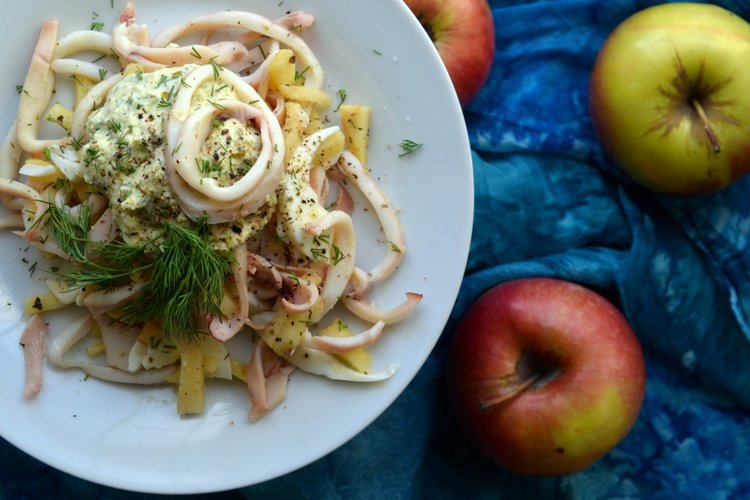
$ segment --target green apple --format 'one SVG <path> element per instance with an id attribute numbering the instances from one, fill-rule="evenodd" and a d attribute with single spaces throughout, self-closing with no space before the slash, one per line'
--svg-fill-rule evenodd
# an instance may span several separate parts
<path id="1" fill-rule="evenodd" d="M 613 162 L 638 182 L 655 191 L 675 195 L 698 195 L 718 190 L 737 180 L 750 170 L 750 24 L 731 12 L 715 5 L 672 2 L 645 9 L 624 20 L 608 37 L 597 56 L 590 79 L 589 98 L 594 128 L 604 149 Z"/>

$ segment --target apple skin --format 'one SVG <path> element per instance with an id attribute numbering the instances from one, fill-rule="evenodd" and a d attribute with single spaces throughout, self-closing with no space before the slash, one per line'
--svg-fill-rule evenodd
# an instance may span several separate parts
<path id="1" fill-rule="evenodd" d="M 495 45 L 495 35 L 492 14 L 487 0 L 403 0 L 429 34 L 450 76 L 462 107 L 466 107 L 472 101 L 488 78 L 494 57 Z"/>
<path id="2" fill-rule="evenodd" d="M 738 16 L 718 6 L 705 4 L 671 3 L 647 8 L 626 19 L 608 37 L 597 56 L 590 79 L 589 96 L 593 126 L 604 149 L 612 161 L 639 183 L 659 193 L 685 196 L 705 194 L 718 190 L 737 180 L 750 170 L 750 69 L 750 25 Z M 693 100 L 700 104 L 716 141 L 711 140 Z"/>
<path id="3" fill-rule="evenodd" d="M 460 320 L 451 342 L 446 368 L 447 391 L 459 424 L 473 445 L 493 462 L 512 472 L 533 475 L 562 475 L 588 468 L 625 437 L 635 422 L 643 402 L 646 374 L 641 347 L 626 319 L 611 303 L 595 292 L 572 282 L 547 278 L 526 278 L 497 285 L 478 299 Z M 536 383 L 501 402 L 485 407 L 480 403 L 515 387 L 535 372 L 543 375 Z"/>

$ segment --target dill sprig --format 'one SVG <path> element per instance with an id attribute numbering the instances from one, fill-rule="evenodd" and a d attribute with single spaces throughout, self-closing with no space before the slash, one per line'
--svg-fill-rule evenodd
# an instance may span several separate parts
<path id="1" fill-rule="evenodd" d="M 232 254 L 216 252 L 207 241 L 207 224 L 204 218 L 189 229 L 167 221 L 163 235 L 139 245 L 130 245 L 123 242 L 94 242 L 89 239 L 91 208 L 82 203 L 76 215 L 50 201 L 38 224 L 45 224 L 48 234 L 70 258 L 70 269 L 55 271 L 55 275 L 71 283 L 75 287 L 98 286 L 106 289 L 127 284 L 137 275 L 144 275 L 148 280 L 134 300 L 124 305 L 118 320 L 129 325 L 135 325 L 150 320 L 161 320 L 165 335 L 169 339 L 177 337 L 192 340 L 198 332 L 196 319 L 202 315 L 221 316 L 220 305 L 223 299 L 225 277 L 230 273 L 233 263 Z M 150 246 L 155 256 L 146 253 Z"/>
<path id="2" fill-rule="evenodd" d="M 42 217 L 36 222 L 46 224 L 48 234 L 57 244 L 63 252 L 69 256 L 71 265 L 69 269 L 57 271 L 53 273 L 62 279 L 71 283 L 77 288 L 91 286 L 113 287 L 127 282 L 131 276 L 148 268 L 148 264 L 139 267 L 134 265 L 144 254 L 146 245 L 132 246 L 123 243 L 93 242 L 88 239 L 91 215 L 91 206 L 81 203 L 76 216 L 51 201 Z"/>
<path id="3" fill-rule="evenodd" d="M 398 157 L 403 157 L 416 151 L 424 145 L 409 139 L 403 139 L 399 145 L 403 152 Z"/>
<path id="4" fill-rule="evenodd" d="M 158 247 L 158 253 L 151 266 L 151 277 L 135 300 L 124 306 L 121 320 L 130 324 L 135 324 L 154 318 L 161 320 L 166 338 L 172 338 L 176 335 L 193 339 L 197 333 L 196 319 L 200 314 L 221 315 L 220 305 L 223 298 L 225 276 L 230 273 L 232 264 L 231 254 L 225 253 L 218 253 L 209 246 L 205 236 L 206 221 L 199 221 L 196 229 L 189 229 L 170 222 L 166 224 L 163 240 Z"/>

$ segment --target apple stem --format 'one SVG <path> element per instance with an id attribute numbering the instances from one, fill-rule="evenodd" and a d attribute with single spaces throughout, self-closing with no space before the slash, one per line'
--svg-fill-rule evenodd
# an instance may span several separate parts
<path id="1" fill-rule="evenodd" d="M 496 405 L 513 398 L 525 391 L 540 378 L 540 374 L 534 374 L 525 380 L 510 387 L 510 390 L 502 393 L 495 397 L 480 401 L 479 403 L 481 411 L 484 411 Z"/>
<path id="2" fill-rule="evenodd" d="M 715 134 L 706 115 L 704 110 L 700 103 L 697 99 L 692 99 L 691 102 L 699 117 L 702 122 L 707 136 L 715 153 L 717 154 L 721 152 L 718 139 Z"/>

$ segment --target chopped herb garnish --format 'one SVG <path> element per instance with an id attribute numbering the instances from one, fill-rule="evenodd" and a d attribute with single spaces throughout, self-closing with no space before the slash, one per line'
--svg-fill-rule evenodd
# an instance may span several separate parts
<path id="1" fill-rule="evenodd" d="M 173 103 L 173 99 L 176 94 L 176 85 L 173 85 L 170 89 L 168 94 L 166 96 L 162 96 L 160 100 L 157 104 L 157 108 L 167 108 L 171 107 Z"/>
<path id="2" fill-rule="evenodd" d="M 227 107 L 221 104 L 216 102 L 209 99 L 207 99 L 207 102 L 219 110 L 225 110 L 228 108 Z"/>
<path id="3" fill-rule="evenodd" d="M 291 271 L 288 276 L 288 277 L 295 285 L 300 286 L 300 279 L 296 274 L 294 271 Z"/>
<path id="4" fill-rule="evenodd" d="M 421 148 L 424 145 L 409 139 L 405 139 L 398 145 L 402 148 L 402 152 L 399 157 L 405 156 L 414 152 Z"/>
<path id="5" fill-rule="evenodd" d="M 207 159 L 196 159 L 196 161 L 199 171 L 206 176 L 210 175 L 213 172 L 220 172 L 223 168 L 221 163 L 212 161 Z"/>
<path id="6" fill-rule="evenodd" d="M 372 52 L 377 55 L 382 55 L 382 52 L 379 51 L 375 49 L 372 49 Z"/>
<path id="7" fill-rule="evenodd" d="M 310 251 L 311 255 L 313 256 L 314 260 L 319 261 L 325 260 L 327 257 L 327 250 L 324 248 L 311 248 Z"/>
<path id="8" fill-rule="evenodd" d="M 313 243 L 316 245 L 320 245 L 324 244 L 326 245 L 330 244 L 330 236 L 326 234 L 322 234 L 313 237 Z"/>
<path id="9" fill-rule="evenodd" d="M 345 101 L 347 96 L 346 90 L 344 89 L 340 89 L 336 92 L 339 97 L 339 102 L 337 106 L 334 110 L 334 112 L 337 112 L 341 106 Z"/>
<path id="10" fill-rule="evenodd" d="M 342 261 L 345 257 L 344 253 L 341 250 L 338 246 L 334 245 L 332 246 L 333 250 L 333 254 L 332 259 L 334 265 L 336 265 Z"/>
<path id="11" fill-rule="evenodd" d="M 301 72 L 299 72 L 295 70 L 295 74 L 294 79 L 296 80 L 305 81 L 305 74 L 310 68 L 310 66 L 306 66 Z"/>
<path id="12" fill-rule="evenodd" d="M 216 56 L 212 58 L 209 61 L 212 67 L 213 71 L 214 80 L 218 80 L 221 72 L 222 71 L 224 70 L 224 67 L 220 64 L 216 62 Z"/>
<path id="13" fill-rule="evenodd" d="M 162 236 L 141 245 L 131 245 L 121 242 L 108 243 L 91 241 L 88 234 L 91 218 L 91 207 L 83 203 L 77 215 L 50 202 L 49 207 L 35 224 L 43 224 L 62 251 L 69 255 L 72 268 L 55 274 L 78 287 L 95 286 L 110 288 L 129 283 L 136 274 L 150 273 L 150 278 L 135 299 L 124 306 L 118 319 L 130 326 L 152 320 L 161 321 L 167 339 L 178 337 L 193 339 L 197 333 L 196 318 L 208 314 L 218 318 L 221 314 L 220 305 L 223 298 L 225 277 L 231 272 L 232 254 L 215 252 L 209 245 L 206 238 L 207 223 L 204 217 L 189 229 L 167 221 Z M 145 255 L 148 247 L 156 249 L 156 256 L 150 259 Z M 164 349 L 173 349 L 174 345 L 166 344 Z"/>
<path id="14" fill-rule="evenodd" d="M 195 46 L 192 46 L 191 55 L 197 59 L 201 59 L 202 57 L 200 53 L 198 51 Z"/>
<path id="15" fill-rule="evenodd" d="M 102 22 L 92 22 L 90 26 L 90 29 L 93 31 L 102 31 L 104 26 L 104 23 Z"/>
<path id="16" fill-rule="evenodd" d="M 107 123 L 107 127 L 111 132 L 118 133 L 121 131 L 121 124 L 115 120 L 114 119 L 110 119 Z"/>

